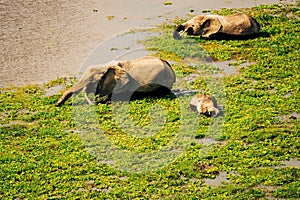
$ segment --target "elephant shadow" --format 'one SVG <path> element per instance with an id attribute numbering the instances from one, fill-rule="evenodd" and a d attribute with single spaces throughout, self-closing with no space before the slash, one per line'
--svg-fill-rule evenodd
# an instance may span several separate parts
<path id="1" fill-rule="evenodd" d="M 186 96 L 191 96 L 196 94 L 197 90 L 176 89 L 172 89 L 172 90 L 166 87 L 162 86 L 161 86 L 158 88 L 150 92 L 135 92 L 131 94 L 127 92 L 125 93 L 112 94 L 108 95 L 104 101 L 100 101 L 99 103 L 105 103 L 113 101 L 128 101 L 139 100 L 147 98 L 159 98 L 166 99 L 170 100 L 175 99 L 179 97 Z"/>
<path id="2" fill-rule="evenodd" d="M 98 104 L 109 104 L 112 102 L 123 102 L 128 101 L 141 100 L 147 98 L 161 98 L 172 99 L 177 97 L 171 92 L 171 91 L 169 88 L 161 86 L 161 87 L 155 90 L 148 92 L 124 92 L 115 94 L 113 93 L 101 98 L 95 98 L 95 103 Z"/>
<path id="3" fill-rule="evenodd" d="M 233 40 L 249 40 L 257 38 L 269 38 L 270 36 L 271 35 L 267 32 L 258 32 L 260 33 L 249 35 L 235 35 L 223 33 L 217 33 L 210 36 L 212 37 L 209 38 L 193 37 L 198 41 L 205 39 L 203 40 L 218 40 L 216 41 L 224 40 L 228 41 Z"/>

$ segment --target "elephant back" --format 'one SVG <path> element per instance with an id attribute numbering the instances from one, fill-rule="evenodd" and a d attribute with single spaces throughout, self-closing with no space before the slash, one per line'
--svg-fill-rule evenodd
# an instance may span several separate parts
<path id="1" fill-rule="evenodd" d="M 227 16 L 219 16 L 218 18 L 222 26 L 221 31 L 223 33 L 234 35 L 248 35 L 255 34 L 259 32 L 259 25 L 255 19 L 243 13 L 238 13 L 236 14 L 235 14 Z"/>
<path id="2" fill-rule="evenodd" d="M 141 87 L 140 86 L 139 90 L 151 90 L 155 89 L 160 86 L 162 86 L 166 87 L 170 89 L 172 88 L 173 84 L 176 80 L 175 78 L 175 74 L 169 63 L 166 61 L 158 58 L 147 56 L 149 57 L 144 57 L 139 59 L 122 62 L 120 62 L 120 66 L 126 71 L 133 81 L 138 83 Z"/>

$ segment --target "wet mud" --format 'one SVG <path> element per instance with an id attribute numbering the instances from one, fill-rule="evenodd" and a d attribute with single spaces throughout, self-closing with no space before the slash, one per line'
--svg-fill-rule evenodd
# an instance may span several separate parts
<path id="1" fill-rule="evenodd" d="M 0 59 L 0 86 L 32 84 L 43 84 L 58 77 L 75 76 L 81 68 L 86 59 L 100 43 L 120 33 L 123 33 L 129 30 L 153 26 L 164 21 L 170 23 L 175 16 L 184 17 L 192 12 L 196 15 L 201 14 L 203 10 L 217 9 L 225 7 L 229 8 L 242 7 L 250 7 L 262 4 L 285 3 L 294 3 L 293 0 L 286 1 L 274 0 L 255 0 L 249 1 L 243 0 L 231 1 L 221 0 L 223 1 L 185 0 L 187 1 L 174 0 L 171 5 L 166 5 L 160 0 L 147 1 L 131 0 L 125 2 L 120 0 L 115 0 L 111 1 L 105 0 L 99 1 L 95 0 L 89 1 L 68 1 L 64 0 L 60 1 L 32 0 L 25 1 L 9 0 L 4 0 L 0 2 L 1 28 L 0 40 L 1 44 Z M 106 55 L 107 51 L 103 50 L 101 54 Z"/>

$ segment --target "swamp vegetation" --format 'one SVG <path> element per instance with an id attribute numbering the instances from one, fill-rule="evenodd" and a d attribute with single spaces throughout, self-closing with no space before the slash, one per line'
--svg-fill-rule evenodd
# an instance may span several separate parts
<path id="1" fill-rule="evenodd" d="M 45 85 L 33 85 L 1 88 L 0 99 L 0 164 L 0 195 L 1 199 L 174 199 L 300 199 L 300 170 L 299 165 L 300 155 L 300 125 L 299 121 L 300 83 L 299 57 L 300 53 L 300 12 L 299 3 L 294 5 L 273 5 L 242 9 L 222 9 L 211 13 L 229 14 L 241 11 L 254 16 L 261 25 L 261 32 L 257 38 L 246 40 L 204 40 L 197 37 L 184 36 L 179 42 L 171 37 L 176 24 L 186 19 L 174 19 L 174 23 L 162 24 L 157 27 L 160 33 L 143 42 L 147 49 L 156 55 L 170 61 L 178 78 L 177 92 L 162 98 L 149 97 L 132 101 L 124 108 L 118 104 L 99 104 L 95 106 L 87 106 L 82 94 L 60 107 L 53 106 L 61 94 L 47 95 L 45 90 L 60 85 L 70 87 L 75 79 L 60 78 Z M 104 155 L 95 138 L 99 129 L 99 134 L 121 149 L 141 155 L 153 153 L 158 165 L 152 168 L 153 161 L 143 169 L 133 163 L 139 160 L 127 159 L 131 154 L 123 154 L 119 163 L 111 164 L 107 158 L 104 163 L 95 153 L 99 150 Z M 216 118 L 211 118 L 191 112 L 183 102 L 188 102 L 192 95 L 183 95 L 182 87 L 188 91 L 208 92 L 215 96 L 219 104 L 224 106 L 224 114 Z M 226 76 L 212 76 L 221 72 L 216 64 L 212 66 L 201 61 L 213 62 L 228 61 L 233 69 L 239 69 L 238 73 Z M 226 181 L 213 186 L 204 181 L 225 173 Z M 170 153 L 181 150 L 181 154 L 154 154 L 173 143 Z M 298 166 L 286 166 L 281 162 L 294 159 Z M 126 108 L 126 117 L 114 117 L 116 112 Z M 142 136 L 136 133 L 136 129 L 126 118 L 131 118 L 135 126 L 144 127 L 138 131 Z M 170 156 L 170 160 L 160 162 L 161 156 Z M 185 142 L 184 149 L 173 149 Z M 96 135 L 84 135 L 90 131 L 94 131 Z M 182 132 L 181 138 L 176 136 Z"/>

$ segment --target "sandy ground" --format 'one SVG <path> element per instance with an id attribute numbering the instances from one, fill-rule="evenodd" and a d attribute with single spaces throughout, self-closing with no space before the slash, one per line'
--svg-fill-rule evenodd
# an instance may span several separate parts
<path id="1" fill-rule="evenodd" d="M 19 85 L 35 83 L 40 84 L 44 83 L 62 76 L 72 76 L 76 75 L 82 64 L 87 57 L 100 43 L 117 34 L 132 29 L 149 27 L 177 16 L 183 17 L 187 15 L 191 9 L 195 10 L 194 14 L 201 14 L 201 11 L 207 9 L 217 9 L 225 7 L 250 7 L 262 4 L 283 3 L 292 3 L 296 1 L 290 0 L 283 1 L 275 0 L 220 0 L 216 1 L 198 0 L 170 0 L 173 4 L 169 6 L 164 5 L 163 0 L 153 0 L 149 1 L 135 0 L 95 0 L 89 1 L 75 0 L 71 1 L 63 0 L 58 1 L 42 0 L 0 0 L 1 26 L 0 43 L 1 41 L 0 62 L 0 86 L 11 85 L 9 84 Z"/>

